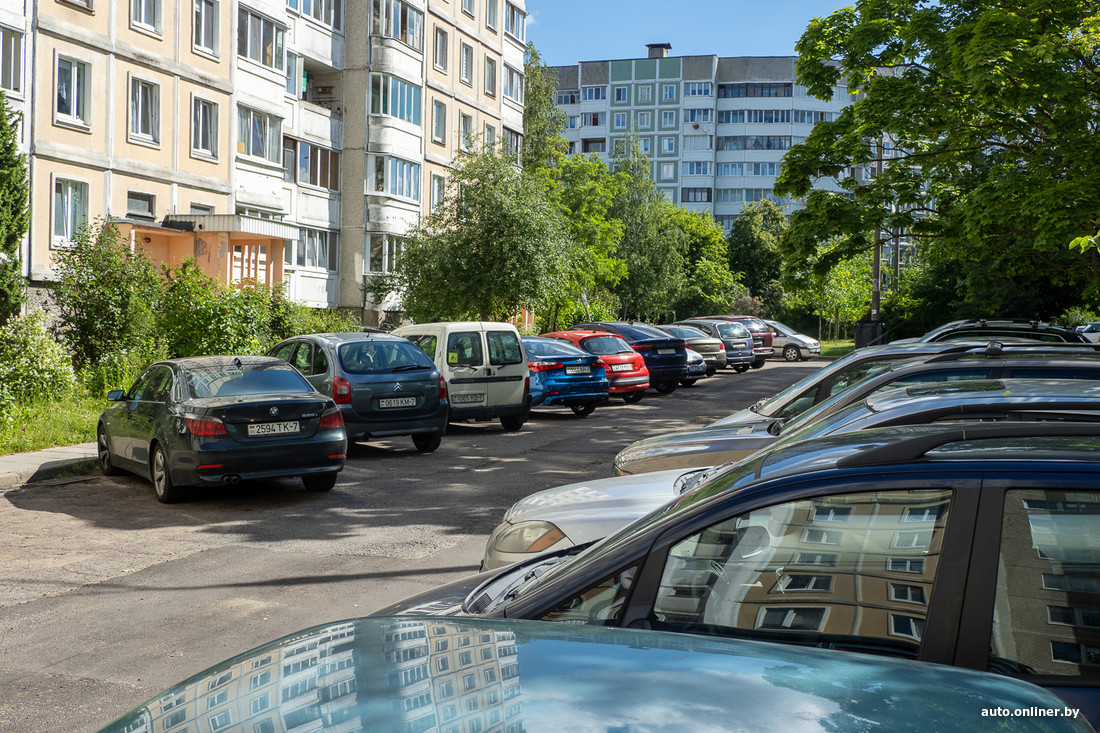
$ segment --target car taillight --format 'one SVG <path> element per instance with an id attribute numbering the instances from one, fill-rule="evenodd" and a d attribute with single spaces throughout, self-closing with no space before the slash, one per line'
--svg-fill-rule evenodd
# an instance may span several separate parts
<path id="1" fill-rule="evenodd" d="M 524 385 L 524 396 L 528 395 L 530 392 L 530 378 L 529 376 L 525 378 Z"/>
<path id="2" fill-rule="evenodd" d="M 439 391 L 439 399 L 449 399 L 449 393 L 446 381 L 445 380 L 442 375 L 438 377 Z"/>
<path id="3" fill-rule="evenodd" d="M 329 429 L 341 427 L 345 424 L 342 415 L 339 409 L 335 409 L 324 413 L 321 417 L 318 425 L 319 429 Z"/>
<path id="4" fill-rule="evenodd" d="M 594 366 L 604 369 L 606 371 L 611 371 L 610 367 L 605 361 L 601 359 L 597 359 Z"/>
<path id="5" fill-rule="evenodd" d="M 185 418 L 185 422 L 189 431 L 194 435 L 204 437 L 228 435 L 226 427 L 222 421 L 216 418 Z"/>
<path id="6" fill-rule="evenodd" d="M 532 372 L 539 372 L 554 369 L 561 368 L 564 366 L 562 363 L 550 361 L 534 361 L 529 363 L 529 370 Z"/>
<path id="7" fill-rule="evenodd" d="M 652 348 L 652 344 L 635 344 L 631 346 L 635 351 L 640 352 L 648 351 Z"/>
<path id="8" fill-rule="evenodd" d="M 335 377 L 333 383 L 332 395 L 336 404 L 351 404 L 351 388 L 349 383 L 344 379 L 340 377 Z"/>

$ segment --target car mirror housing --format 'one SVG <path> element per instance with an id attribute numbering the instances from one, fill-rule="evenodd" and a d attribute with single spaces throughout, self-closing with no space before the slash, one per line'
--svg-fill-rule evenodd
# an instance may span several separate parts
<path id="1" fill-rule="evenodd" d="M 106 397 L 107 401 L 111 402 L 120 401 L 124 398 L 125 394 L 124 390 L 118 389 L 108 391 Z"/>

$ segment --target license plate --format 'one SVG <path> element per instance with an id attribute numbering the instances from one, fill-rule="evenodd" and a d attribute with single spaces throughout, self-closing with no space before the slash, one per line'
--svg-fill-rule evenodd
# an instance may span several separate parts
<path id="1" fill-rule="evenodd" d="M 484 401 L 484 393 L 461 393 L 459 394 L 452 394 L 451 399 L 452 403 L 471 403 Z"/>
<path id="2" fill-rule="evenodd" d="M 400 398 L 385 398 L 379 400 L 379 408 L 391 408 L 412 407 L 416 405 L 416 397 L 402 397 Z"/>
<path id="3" fill-rule="evenodd" d="M 627 363 L 619 363 L 617 364 L 613 364 L 611 368 L 612 372 L 617 372 L 628 371 L 632 369 L 632 365 Z"/>
<path id="4" fill-rule="evenodd" d="M 656 350 L 656 354 L 663 355 L 675 354 L 676 350 L 671 348 L 665 349 L 660 349 L 660 348 Z"/>
<path id="5" fill-rule="evenodd" d="M 288 421 L 286 422 L 280 422 L 253 424 L 247 426 L 249 437 L 268 435 L 288 434 L 299 432 L 299 421 Z"/>
<path id="6" fill-rule="evenodd" d="M 566 375 L 572 375 L 589 374 L 592 372 L 588 366 L 566 366 L 565 371 Z"/>

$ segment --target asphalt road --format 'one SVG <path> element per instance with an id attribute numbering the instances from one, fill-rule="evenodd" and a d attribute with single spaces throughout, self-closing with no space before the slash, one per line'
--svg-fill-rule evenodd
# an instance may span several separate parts
<path id="1" fill-rule="evenodd" d="M 158 504 L 148 483 L 133 477 L 105 478 L 97 474 L 33 484 L 0 494 L 0 733 L 95 730 L 166 687 L 246 649 L 306 627 L 365 614 L 414 593 L 477 571 L 487 535 L 514 500 L 543 488 L 610 475 L 611 458 L 632 440 L 702 425 L 777 392 L 823 364 L 817 361 L 794 365 L 776 362 L 741 375 L 725 372 L 667 396 L 650 391 L 641 403 L 626 406 L 619 400 L 581 420 L 564 408 L 537 410 L 522 431 L 505 434 L 496 422 L 453 426 L 436 453 L 419 455 L 408 438 L 353 445 L 335 491 L 321 495 L 305 492 L 297 480 L 203 490 L 185 504 Z"/>

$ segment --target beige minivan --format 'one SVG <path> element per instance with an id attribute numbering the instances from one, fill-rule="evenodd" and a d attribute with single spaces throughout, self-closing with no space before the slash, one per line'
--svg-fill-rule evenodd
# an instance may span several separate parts
<path id="1" fill-rule="evenodd" d="M 463 322 L 442 322 L 410 325 L 393 329 L 392 334 L 411 340 L 436 363 L 449 388 L 450 421 L 499 419 L 505 431 L 519 430 L 529 417 L 531 406 L 528 361 L 517 328 L 509 323 L 467 321 Z"/>

